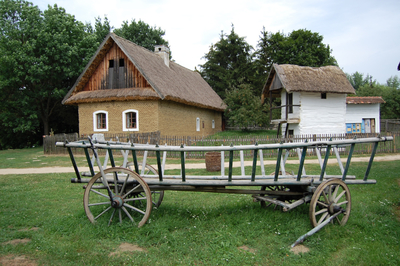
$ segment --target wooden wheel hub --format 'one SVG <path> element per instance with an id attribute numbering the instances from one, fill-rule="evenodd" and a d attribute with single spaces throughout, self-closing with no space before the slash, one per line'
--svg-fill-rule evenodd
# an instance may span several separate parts
<path id="1" fill-rule="evenodd" d="M 328 208 L 329 215 L 330 214 L 332 215 L 339 212 L 343 209 L 341 207 L 336 205 L 335 203 L 331 203 Z"/>
<path id="2" fill-rule="evenodd" d="M 121 196 L 115 195 L 113 198 L 111 205 L 114 208 L 121 208 L 123 206 L 124 202 L 123 198 Z"/>

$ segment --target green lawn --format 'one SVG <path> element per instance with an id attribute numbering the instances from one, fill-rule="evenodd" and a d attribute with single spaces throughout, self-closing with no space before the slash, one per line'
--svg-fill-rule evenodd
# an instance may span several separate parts
<path id="1" fill-rule="evenodd" d="M 400 164 L 396 161 L 374 163 L 370 176 L 378 181 L 376 185 L 350 185 L 352 196 L 352 211 L 349 221 L 344 227 L 329 225 L 302 243 L 310 251 L 296 255 L 290 249 L 290 245 L 299 237 L 311 229 L 308 213 L 308 205 L 303 205 L 287 213 L 271 209 L 261 209 L 259 203 L 254 203 L 250 195 L 238 195 L 166 191 L 164 201 L 158 209 L 153 209 L 148 223 L 140 228 L 133 226 L 126 219 L 122 225 L 115 223 L 108 227 L 105 223 L 91 224 L 86 217 L 82 204 L 83 190 L 82 185 L 69 183 L 74 174 L 0 175 L 0 262 L 12 255 L 21 255 L 41 265 L 218 265 L 400 265 Z M 40 148 L 16 151 L 0 151 L 1 168 L 8 168 L 26 163 L 35 164 L 32 157 L 44 161 Z M 124 242 L 140 247 L 143 251 L 122 252 L 112 256 Z M 367 163 L 352 163 L 349 174 L 362 176 Z M 52 156 L 53 165 L 70 165 L 68 157 Z M 7 244 L 15 239 L 26 239 L 27 243 Z M 318 172 L 318 166 L 312 166 L 310 172 Z M 240 169 L 235 169 L 235 174 L 239 174 Z"/>

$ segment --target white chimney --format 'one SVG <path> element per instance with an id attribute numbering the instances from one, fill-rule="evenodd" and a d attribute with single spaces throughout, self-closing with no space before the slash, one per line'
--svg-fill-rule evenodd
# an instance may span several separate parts
<path id="1" fill-rule="evenodd" d="M 169 67 L 169 50 L 167 46 L 163 45 L 156 45 L 155 48 L 155 53 L 159 55 L 164 61 L 165 65 Z"/>

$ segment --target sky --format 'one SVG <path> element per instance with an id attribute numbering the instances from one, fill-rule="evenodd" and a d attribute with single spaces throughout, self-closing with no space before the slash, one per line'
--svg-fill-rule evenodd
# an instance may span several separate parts
<path id="1" fill-rule="evenodd" d="M 30 0 L 33 4 L 38 6 L 42 11 L 55 4 L 65 9 L 67 13 L 74 15 L 77 20 L 94 24 L 96 17 L 107 17 L 114 28 L 120 28 L 123 21 L 141 20 L 153 27 L 160 28 L 166 32 L 163 38 L 169 42 L 172 58 L 177 63 L 192 70 L 199 65 L 205 63 L 204 56 L 209 50 L 211 45 L 219 41 L 221 32 L 229 34 L 233 24 L 235 32 L 256 49 L 263 27 L 267 31 L 272 33 L 281 32 L 287 34 L 299 29 L 305 29 L 318 33 L 323 36 L 323 43 L 329 45 L 340 67 L 345 73 L 352 74 L 357 71 L 365 76 L 369 74 L 379 83 L 386 84 L 387 79 L 396 75 L 400 77 L 400 73 L 397 69 L 400 61 L 400 0 L 394 0 L 333 0 L 203 0 L 199 1 L 179 0 Z"/>

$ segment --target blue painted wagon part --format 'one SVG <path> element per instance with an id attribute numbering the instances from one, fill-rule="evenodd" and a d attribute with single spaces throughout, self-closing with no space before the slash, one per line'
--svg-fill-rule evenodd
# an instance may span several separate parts
<path id="1" fill-rule="evenodd" d="M 218 193 L 245 194 L 252 195 L 253 201 L 260 202 L 262 207 L 270 206 L 281 209 L 286 212 L 303 204 L 310 203 L 309 215 L 312 226 L 319 229 L 334 221 L 344 226 L 350 214 L 351 198 L 348 185 L 357 184 L 375 184 L 376 180 L 368 178 L 379 143 L 393 140 L 393 137 L 376 137 L 372 138 L 284 143 L 231 146 L 178 146 L 139 144 L 126 142 L 100 141 L 59 142 L 55 145 L 68 148 L 73 166 L 77 177 L 70 181 L 74 183 L 85 183 L 84 206 L 86 214 L 92 223 L 107 217 L 109 225 L 115 220 L 122 222 L 124 214 L 132 223 L 139 221 L 138 226 L 144 225 L 148 218 L 152 208 L 160 206 L 166 190 Z M 190 175 L 190 166 L 186 159 L 187 152 L 208 152 L 211 151 L 221 153 L 221 171 L 203 175 Z M 373 146 L 365 174 L 360 179 L 348 174 L 354 149 L 357 144 L 369 144 Z M 71 148 L 84 148 L 90 172 L 80 174 L 73 155 Z M 309 174 L 306 170 L 306 157 L 311 151 L 315 152 L 321 170 L 316 174 Z M 170 151 L 180 154 L 180 163 L 175 166 L 180 170 L 180 174 L 168 174 L 167 156 Z M 341 174 L 335 175 L 328 173 L 327 167 L 330 154 L 335 155 Z M 288 173 L 286 165 L 296 160 L 288 160 L 291 149 L 299 155 L 297 172 Z M 263 159 L 267 150 L 277 150 L 276 161 L 269 167 L 271 161 Z M 123 158 L 122 167 L 116 167 L 113 152 L 120 151 Z M 339 153 L 347 148 L 350 149 L 344 167 Z M 148 153 L 155 154 L 157 166 L 147 164 Z M 252 161 L 244 161 L 244 151 L 253 151 Z M 97 153 L 99 149 L 107 150 L 103 163 Z M 234 175 L 233 168 L 240 168 L 240 175 Z M 234 161 L 234 153 L 239 153 L 240 161 Z M 92 150 L 95 160 L 91 160 L 88 152 Z M 143 154 L 141 164 L 138 160 L 138 153 Z M 129 153 L 132 153 L 133 162 L 129 162 Z M 94 171 L 94 163 L 98 165 L 99 171 Z M 251 170 L 246 172 L 245 166 L 249 166 Z M 225 164 L 225 154 L 229 158 Z M 302 237 L 301 241 L 311 234 Z M 255 189 L 258 185 L 261 189 Z"/>

